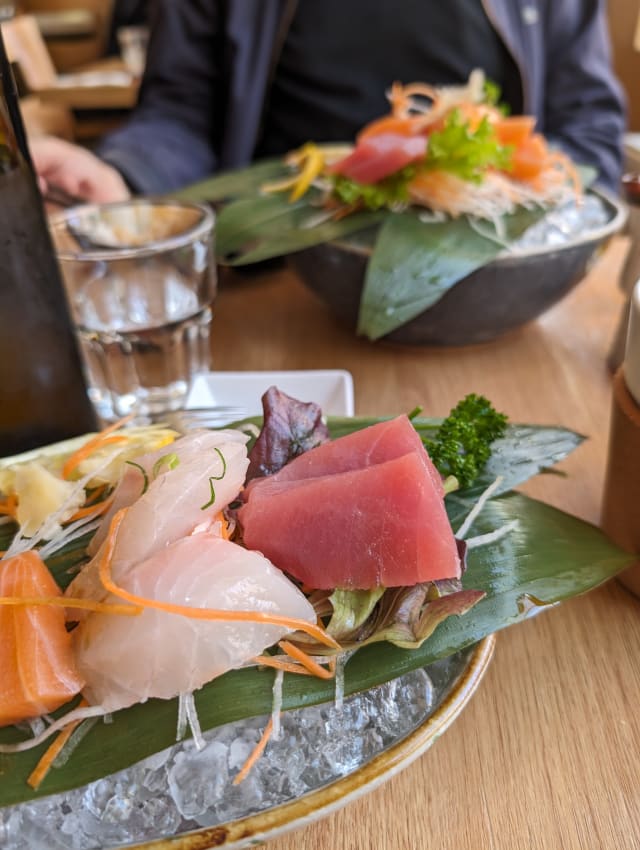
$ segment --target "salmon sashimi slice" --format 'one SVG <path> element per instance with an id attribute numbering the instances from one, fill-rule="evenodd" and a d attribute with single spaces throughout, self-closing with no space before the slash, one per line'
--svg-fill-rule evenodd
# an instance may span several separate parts
<path id="1" fill-rule="evenodd" d="M 435 485 L 419 452 L 410 451 L 399 457 L 361 468 L 300 480 L 255 482 L 247 502 L 238 512 L 246 547 L 260 551 L 274 564 L 309 587 L 321 589 L 343 588 L 362 589 L 413 585 L 420 582 L 460 577 L 461 567 L 456 544 L 444 506 L 441 489 Z M 259 498 L 261 483 L 269 497 Z M 340 443 L 343 438 L 311 452 Z"/>
<path id="2" fill-rule="evenodd" d="M 12 724 L 50 712 L 61 706 L 81 691 L 84 684 L 75 665 L 70 636 L 65 627 L 65 613 L 63 608 L 44 605 L 28 605 L 20 606 L 0 605 L 0 726 Z M 61 591 L 37 552 L 30 550 L 0 562 L 0 597 L 48 598 L 61 596 Z"/>

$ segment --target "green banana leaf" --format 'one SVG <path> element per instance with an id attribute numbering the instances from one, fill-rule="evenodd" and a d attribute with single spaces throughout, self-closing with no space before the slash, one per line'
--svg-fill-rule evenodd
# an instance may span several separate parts
<path id="1" fill-rule="evenodd" d="M 384 220 L 388 213 L 360 212 L 337 220 L 327 219 L 323 210 L 312 205 L 306 197 L 292 204 L 284 194 L 280 193 L 251 199 L 238 200 L 224 207 L 218 216 L 216 231 L 216 250 L 219 261 L 233 266 L 244 265 L 291 253 L 345 236 L 372 226 Z"/>
<path id="2" fill-rule="evenodd" d="M 489 544 L 470 550 L 464 588 L 484 590 L 487 596 L 465 616 L 444 621 L 419 650 L 403 650 L 386 643 L 366 647 L 353 656 L 345 668 L 345 691 L 348 695 L 371 687 L 471 645 L 487 635 L 526 618 L 534 611 L 595 587 L 634 562 L 634 557 L 617 549 L 596 527 L 520 494 L 510 492 L 489 501 L 474 524 L 472 534 L 477 536 L 515 521 L 514 530 Z M 15 755 L 0 755 L 0 807 L 76 787 L 116 771 L 174 743 L 177 712 L 177 701 L 152 700 L 116 713 L 111 724 L 97 723 L 91 728 L 65 765 L 52 769 L 36 793 L 25 782 L 46 746 Z M 202 727 L 206 729 L 234 720 L 268 713 L 271 709 L 273 671 L 248 668 L 227 673 L 200 690 L 195 698 Z M 549 465 L 582 440 L 570 431 L 521 426 L 507 435 L 494 463 L 512 480 Z M 285 676 L 283 707 L 287 710 L 333 699 L 333 683 L 303 677 Z M 57 575 L 68 575 L 68 568 L 79 559 L 82 550 L 77 548 L 59 555 L 52 567 Z M 335 420 L 331 423 L 334 436 L 369 424 L 369 420 Z M 18 741 L 23 735 L 13 727 L 0 730 L 1 742 Z M 535 461 L 522 462 L 527 433 Z M 437 420 L 421 420 L 417 426 L 427 432 L 437 426 Z M 461 510 L 460 504 L 454 504 L 454 515 Z"/>
<path id="3" fill-rule="evenodd" d="M 547 212 L 543 208 L 529 209 L 522 208 L 501 220 L 506 230 L 504 236 L 491 238 L 492 227 L 489 222 L 473 223 L 466 217 L 438 222 L 424 222 L 414 210 L 388 215 L 378 234 L 374 249 L 369 261 L 360 303 L 357 332 L 373 340 L 378 339 L 410 321 L 437 302 L 454 285 L 472 272 L 492 261 L 510 242 L 520 236 Z"/>
<path id="4" fill-rule="evenodd" d="M 276 158 L 261 161 L 247 167 L 222 173 L 199 182 L 183 189 L 173 196 L 184 200 L 209 203 L 215 206 L 244 197 L 255 197 L 260 194 L 262 186 L 266 183 L 280 180 L 290 175 L 290 171 L 281 158 Z"/>

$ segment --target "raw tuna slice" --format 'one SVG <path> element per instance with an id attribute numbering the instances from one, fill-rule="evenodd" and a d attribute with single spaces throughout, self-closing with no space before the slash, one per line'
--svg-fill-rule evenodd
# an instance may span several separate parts
<path id="1" fill-rule="evenodd" d="M 358 589 L 412 585 L 421 582 L 460 576 L 460 562 L 454 537 L 445 511 L 440 483 L 437 487 L 423 458 L 424 448 L 419 448 L 392 459 L 355 469 L 293 481 L 273 481 L 277 476 L 254 482 L 247 503 L 238 511 L 245 545 L 261 552 L 278 567 L 310 587 L 324 589 L 340 587 Z M 345 437 L 311 451 L 325 453 L 329 446 L 335 446 L 337 455 L 342 458 L 343 442 L 353 439 Z M 260 497 L 263 488 L 268 498 Z M 369 460 L 372 453 L 363 452 Z"/>
<path id="2" fill-rule="evenodd" d="M 335 165 L 330 170 L 337 174 L 343 175 L 355 181 L 366 184 L 372 184 L 398 171 L 413 162 L 417 162 L 425 158 L 427 151 L 427 142 L 425 136 L 408 136 L 393 132 L 387 132 L 360 139 L 354 151 Z"/>
<path id="3" fill-rule="evenodd" d="M 277 472 L 266 479 L 258 479 L 251 482 L 244 491 L 244 498 L 268 494 L 276 483 L 307 479 L 354 470 L 388 461 L 413 451 L 418 453 L 441 499 L 444 495 L 440 476 L 428 456 L 416 431 L 405 415 L 382 422 L 332 441 L 327 442 L 300 455 Z"/>

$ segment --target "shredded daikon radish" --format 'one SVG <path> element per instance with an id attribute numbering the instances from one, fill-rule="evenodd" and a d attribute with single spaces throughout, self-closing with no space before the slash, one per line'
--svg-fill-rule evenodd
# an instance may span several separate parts
<path id="1" fill-rule="evenodd" d="M 197 750 L 202 750 L 206 745 L 202 732 L 195 704 L 193 691 L 183 695 L 187 721 L 191 731 L 195 746 Z"/>
<path id="2" fill-rule="evenodd" d="M 186 701 L 186 694 L 180 693 L 178 699 L 178 710 L 176 734 L 176 741 L 180 741 L 183 740 L 186 734 L 187 724 Z"/>
<path id="3" fill-rule="evenodd" d="M 485 534 L 466 539 L 467 547 L 470 549 L 489 544 L 497 541 L 508 535 L 518 527 L 518 520 L 514 519 L 506 523 L 499 528 Z"/>
<path id="4" fill-rule="evenodd" d="M 338 711 L 342 711 L 344 700 L 344 674 L 346 662 L 348 659 L 343 655 L 339 655 L 336 660 L 335 681 L 335 692 L 334 703 L 335 707 Z"/>
<path id="5" fill-rule="evenodd" d="M 98 721 L 99 717 L 94 717 L 81 722 L 75 730 L 74 730 L 62 749 L 55 758 L 51 766 L 57 768 L 65 765 L 77 747 L 88 733 Z M 107 716 L 105 714 L 105 721 Z"/>
<path id="6" fill-rule="evenodd" d="M 478 500 L 469 513 L 462 524 L 456 532 L 456 538 L 463 540 L 477 517 L 494 492 L 499 488 L 503 480 L 503 476 L 498 476 L 485 490 L 480 496 Z"/>
<path id="7" fill-rule="evenodd" d="M 75 709 L 67 713 L 55 721 L 40 734 L 30 739 L 16 743 L 6 744 L 0 744 L 0 753 L 14 753 L 29 750 L 40 745 L 46 740 L 72 722 L 93 717 L 101 717 L 108 713 L 104 709 L 98 706 L 90 706 Z"/>
<path id="8" fill-rule="evenodd" d="M 284 671 L 280 669 L 275 671 L 273 690 L 273 700 L 271 716 L 272 720 L 272 740 L 279 740 L 281 728 L 281 716 L 283 691 Z"/>

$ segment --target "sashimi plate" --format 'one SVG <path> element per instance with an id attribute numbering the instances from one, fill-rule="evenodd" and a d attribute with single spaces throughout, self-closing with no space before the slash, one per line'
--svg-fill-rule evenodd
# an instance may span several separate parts
<path id="1" fill-rule="evenodd" d="M 184 850 L 224 847 L 235 850 L 259 844 L 325 816 L 377 787 L 421 756 L 455 720 L 475 692 L 491 661 L 495 639 L 493 634 L 467 649 L 362 693 L 345 698 L 342 704 L 328 703 L 284 713 L 280 737 L 271 743 L 246 780 L 234 787 L 228 775 L 254 746 L 268 718 L 259 717 L 228 724 L 205 733 L 206 746 L 198 752 L 190 741 L 183 742 L 127 770 L 69 792 L 0 810 L 0 845 L 7 850 L 113 850 L 124 847 Z"/>
<path id="2" fill-rule="evenodd" d="M 0 757 L 0 846 L 5 850 L 110 850 L 124 846 L 176 850 L 218 847 L 240 848 L 264 841 L 322 816 L 376 786 L 416 758 L 451 724 L 478 686 L 491 657 L 493 633 L 598 585 L 631 564 L 635 557 L 618 549 L 594 526 L 512 490 L 517 485 L 562 459 L 583 440 L 568 429 L 510 424 L 474 486 L 448 495 L 447 510 L 453 528 L 462 538 L 472 516 L 473 534 L 463 588 L 486 594 L 464 617 L 450 616 L 416 648 L 408 650 L 384 640 L 361 647 L 336 669 L 336 680 L 287 675 L 279 698 L 274 671 L 258 667 L 232 670 L 208 683 L 194 695 L 206 745 L 197 751 L 190 738 L 175 745 L 177 712 L 176 700 L 150 700 L 115 713 L 111 722 L 90 726 L 85 737 L 70 742 L 69 750 L 34 792 L 27 783 L 39 757 L 37 749 Z M 280 729 L 242 782 L 233 781 L 255 748 L 281 695 Z M 334 438 L 372 424 L 372 420 L 332 417 L 328 423 Z M 73 547 L 48 566 L 61 582 L 80 555 Z M 413 425 L 420 434 L 433 432 L 435 420 L 416 418 Z M 0 729 L 0 741 L 16 740 L 16 729 Z M 494 495 L 472 512 L 490 486 Z M 6 549 L 12 529 L 4 533 Z"/>

